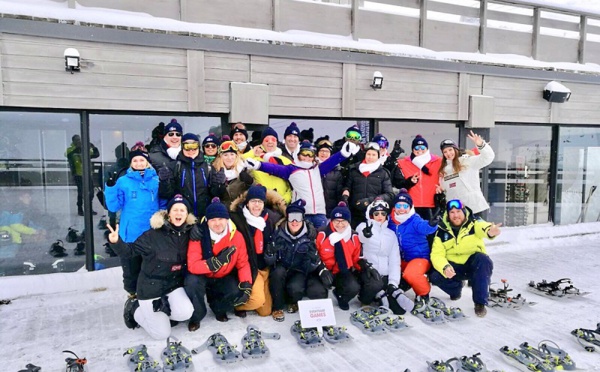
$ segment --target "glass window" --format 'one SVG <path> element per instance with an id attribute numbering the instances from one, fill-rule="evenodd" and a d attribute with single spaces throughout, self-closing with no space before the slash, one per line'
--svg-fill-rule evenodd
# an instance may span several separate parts
<path id="1" fill-rule="evenodd" d="M 402 140 L 402 147 L 408 156 L 411 151 L 410 147 L 413 139 L 419 134 L 427 141 L 431 153 L 441 156 L 441 152 L 439 146 L 442 140 L 449 138 L 458 141 L 459 130 L 455 123 L 437 123 L 415 122 L 399 122 L 379 121 L 379 132 L 385 135 L 388 139 L 391 147 L 396 139 Z"/>
<path id="2" fill-rule="evenodd" d="M 0 111 L 0 275 L 39 274 L 61 271 L 76 271 L 85 265 L 85 255 L 74 255 L 77 243 L 68 243 L 65 238 L 69 227 L 83 231 L 83 218 L 77 215 L 77 200 L 78 190 L 74 175 L 69 169 L 79 168 L 75 154 L 68 159 L 67 149 L 71 146 L 73 135 L 79 135 L 80 123 L 80 115 L 72 113 L 28 112 Z M 51 253 L 51 245 L 61 239 L 60 246 L 65 248 L 64 254 L 59 247 Z"/>
<path id="3" fill-rule="evenodd" d="M 278 118 L 269 120 L 269 126 L 275 130 L 278 134 L 280 143 L 284 141 L 284 133 L 287 127 L 293 122 L 295 122 L 300 130 L 301 131 L 313 129 L 313 141 L 328 134 L 330 141 L 334 142 L 338 139 L 343 138 L 347 129 L 354 125 L 358 125 L 363 135 L 363 142 L 365 137 L 370 139 L 369 131 L 370 121 L 344 120 L 318 120 L 310 119 Z"/>
<path id="4" fill-rule="evenodd" d="M 549 186 L 551 141 L 552 131 L 551 127 L 533 126 L 498 126 L 490 130 L 490 142 L 495 152 L 495 159 L 487 169 L 489 182 L 488 195 L 488 201 L 491 207 L 486 220 L 493 222 L 501 222 L 506 226 L 521 226 L 548 222 L 549 212 Z"/>
<path id="5" fill-rule="evenodd" d="M 600 184 L 600 144 L 600 128 L 559 127 L 558 157 L 557 200 L 555 219 L 557 224 L 568 224 L 582 222 L 597 222 L 600 218 L 600 192 L 595 194 L 596 189 Z"/>

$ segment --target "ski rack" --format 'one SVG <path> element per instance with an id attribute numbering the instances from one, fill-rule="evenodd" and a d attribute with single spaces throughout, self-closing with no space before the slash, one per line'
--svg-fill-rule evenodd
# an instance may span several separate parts
<path id="1" fill-rule="evenodd" d="M 571 334 L 576 337 L 578 342 L 586 351 L 591 352 L 595 352 L 596 348 L 600 348 L 600 323 L 598 323 L 595 330 L 589 329 L 578 328 L 571 331 Z"/>
<path id="2" fill-rule="evenodd" d="M 491 284 L 489 288 L 488 306 L 492 308 L 496 308 L 518 310 L 525 306 L 533 306 L 537 304 L 536 302 L 527 301 L 520 293 L 515 296 L 508 296 L 509 292 L 513 291 L 513 289 L 509 287 L 507 279 L 501 279 L 502 285 L 503 283 L 503 288 L 499 289 L 493 288 Z"/>

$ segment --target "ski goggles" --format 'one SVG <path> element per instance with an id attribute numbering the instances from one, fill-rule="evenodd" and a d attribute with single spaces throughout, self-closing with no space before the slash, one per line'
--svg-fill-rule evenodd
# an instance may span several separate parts
<path id="1" fill-rule="evenodd" d="M 224 141 L 219 147 L 219 153 L 232 152 L 238 152 L 238 148 L 234 141 Z"/>
<path id="2" fill-rule="evenodd" d="M 408 203 L 398 202 L 400 203 L 396 203 L 395 206 L 396 209 L 410 209 L 410 205 Z"/>
<path id="3" fill-rule="evenodd" d="M 182 144 L 183 151 L 184 150 L 189 151 L 198 150 L 199 148 L 199 143 L 197 142 L 186 142 Z"/>
<path id="4" fill-rule="evenodd" d="M 447 206 L 446 207 L 447 211 L 449 211 L 453 209 L 457 209 L 461 210 L 463 209 L 463 205 L 461 201 L 457 199 L 454 199 L 447 202 Z"/>
<path id="5" fill-rule="evenodd" d="M 380 148 L 384 149 L 388 148 L 389 144 L 388 140 L 386 139 L 380 139 L 377 143 L 380 147 Z"/>
<path id="6" fill-rule="evenodd" d="M 311 150 L 303 150 L 299 152 L 299 156 L 300 155 L 308 157 L 315 157 L 315 152 Z"/>
<path id="7" fill-rule="evenodd" d="M 328 140 L 320 140 L 316 145 L 318 148 L 323 147 L 327 147 L 332 148 L 333 146 L 332 142 Z"/>
<path id="8" fill-rule="evenodd" d="M 417 151 L 426 150 L 427 150 L 427 147 L 424 145 L 418 145 L 413 148 L 413 149 Z"/>
<path id="9" fill-rule="evenodd" d="M 370 150 L 380 151 L 381 148 L 379 144 L 375 142 L 369 142 L 365 147 L 365 151 Z"/>
<path id="10" fill-rule="evenodd" d="M 346 132 L 345 137 L 348 140 L 356 141 L 360 141 L 362 138 L 362 136 L 360 132 L 352 131 L 348 131 L 350 132 Z"/>
<path id="11" fill-rule="evenodd" d="M 287 217 L 287 221 L 290 222 L 303 222 L 303 215 L 304 214 L 295 212 L 296 213 L 289 213 Z"/>
<path id="12" fill-rule="evenodd" d="M 172 131 L 167 133 L 167 136 L 171 137 L 175 136 L 180 137 L 182 136 L 182 133 L 178 132 L 177 132 Z"/>

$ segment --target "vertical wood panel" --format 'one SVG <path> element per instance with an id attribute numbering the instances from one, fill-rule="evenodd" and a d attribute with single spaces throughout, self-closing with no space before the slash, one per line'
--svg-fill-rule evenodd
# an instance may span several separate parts
<path id="1" fill-rule="evenodd" d="M 205 87 L 204 80 L 205 82 L 204 63 L 204 51 L 188 51 L 188 109 L 191 111 L 205 111 Z"/>
<path id="2" fill-rule="evenodd" d="M 459 76 L 458 102 L 458 109 L 457 120 L 468 120 L 469 110 L 469 95 L 470 79 L 470 75 L 465 73 L 460 73 Z"/>
<path id="3" fill-rule="evenodd" d="M 342 95 L 342 117 L 355 117 L 356 101 L 356 64 L 344 64 L 343 67 Z"/>

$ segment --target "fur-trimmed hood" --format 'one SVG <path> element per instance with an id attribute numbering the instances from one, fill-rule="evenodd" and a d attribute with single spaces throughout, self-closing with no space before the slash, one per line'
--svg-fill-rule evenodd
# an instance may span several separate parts
<path id="1" fill-rule="evenodd" d="M 267 189 L 266 194 L 265 208 L 270 209 L 279 214 L 285 217 L 285 212 L 287 207 L 286 203 L 282 196 L 275 191 Z M 248 191 L 246 190 L 231 203 L 230 207 L 230 211 L 235 212 L 237 211 L 238 207 L 240 207 L 244 204 Z"/>
<path id="2" fill-rule="evenodd" d="M 168 214 L 167 210 L 159 210 L 153 214 L 150 220 L 150 224 L 152 228 L 156 230 L 160 229 L 164 226 L 168 219 Z M 190 226 L 194 225 L 197 221 L 197 218 L 191 213 L 189 213 L 186 220 L 186 224 Z"/>

